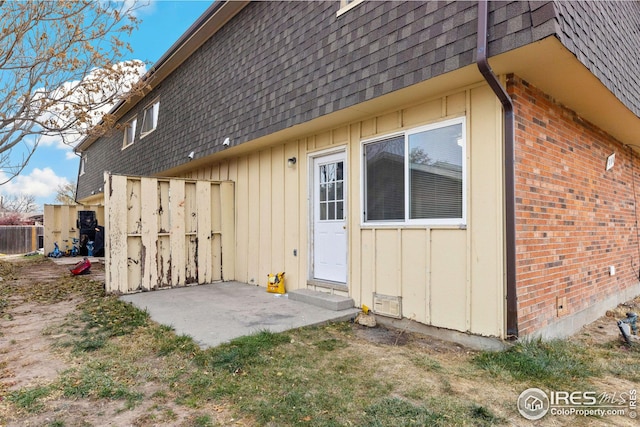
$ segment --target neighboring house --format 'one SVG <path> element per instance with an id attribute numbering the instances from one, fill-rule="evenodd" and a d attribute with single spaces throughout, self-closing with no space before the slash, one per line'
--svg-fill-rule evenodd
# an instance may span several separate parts
<path id="1" fill-rule="evenodd" d="M 25 212 L 18 212 L 7 210 L 4 208 L 0 207 L 0 225 L 42 225 L 43 221 L 43 213 Z"/>
<path id="2" fill-rule="evenodd" d="M 346 295 L 381 312 L 448 329 L 501 338 L 568 335 L 618 303 L 640 294 L 640 247 L 636 201 L 640 183 L 640 8 L 639 2 L 489 2 L 487 23 L 480 12 L 487 3 L 454 2 L 232 2 L 216 1 L 148 72 L 149 94 L 114 108 L 120 127 L 104 137 L 85 139 L 75 150 L 82 155 L 77 192 L 78 200 L 89 205 L 105 201 L 104 170 L 119 174 L 231 181 L 235 182 L 235 249 L 225 249 L 234 266 L 224 278 L 265 285 L 268 272 L 285 271 L 287 289 L 309 289 Z M 478 70 L 484 55 L 488 56 L 491 69 Z"/>

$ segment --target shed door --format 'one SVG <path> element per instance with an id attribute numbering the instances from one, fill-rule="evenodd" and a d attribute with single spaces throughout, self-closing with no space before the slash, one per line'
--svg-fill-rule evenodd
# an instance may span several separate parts
<path id="1" fill-rule="evenodd" d="M 313 159 L 314 175 L 313 203 L 314 207 L 313 226 L 313 275 L 315 279 L 342 283 L 346 284 L 347 272 L 346 266 L 347 262 L 346 213 L 346 170 L 345 153 L 342 152 L 315 158 Z"/>

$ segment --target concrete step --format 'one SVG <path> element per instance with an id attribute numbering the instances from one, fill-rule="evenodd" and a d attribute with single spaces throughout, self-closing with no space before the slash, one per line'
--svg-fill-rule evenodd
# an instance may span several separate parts
<path id="1" fill-rule="evenodd" d="M 297 290 L 288 291 L 288 298 L 292 300 L 298 301 L 335 311 L 345 310 L 354 307 L 354 301 L 352 298 L 320 292 L 314 291 L 307 289 L 299 289 Z"/>

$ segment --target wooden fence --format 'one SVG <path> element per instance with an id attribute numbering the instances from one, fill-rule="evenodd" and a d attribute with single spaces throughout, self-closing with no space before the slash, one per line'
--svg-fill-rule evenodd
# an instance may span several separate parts
<path id="1" fill-rule="evenodd" d="M 105 265 L 106 275 L 105 282 L 107 291 L 127 293 L 234 279 L 235 239 L 234 183 L 230 181 L 218 182 L 169 178 L 155 178 L 123 176 L 106 173 L 105 178 L 105 219 L 106 241 Z"/>
<path id="2" fill-rule="evenodd" d="M 21 254 L 31 252 L 40 248 L 43 234 L 43 226 L 16 226 L 8 225 L 6 226 L 0 226 L 0 253 L 7 254 Z"/>

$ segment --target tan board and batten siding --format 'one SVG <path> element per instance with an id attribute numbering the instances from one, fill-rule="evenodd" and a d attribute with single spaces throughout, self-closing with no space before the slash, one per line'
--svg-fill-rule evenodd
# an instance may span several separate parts
<path id="1" fill-rule="evenodd" d="M 234 243 L 235 237 L 234 214 L 234 183 L 125 176 L 105 174 L 106 241 L 108 248 L 105 259 L 107 291 L 125 293 L 234 279 Z"/>
<path id="2" fill-rule="evenodd" d="M 348 166 L 348 288 L 357 305 L 364 304 L 373 307 L 373 294 L 400 297 L 402 316 L 426 324 L 486 335 L 502 337 L 504 333 L 503 224 L 502 193 L 501 108 L 487 85 L 476 85 L 425 102 L 271 147 L 226 160 L 184 174 L 184 178 L 235 182 L 236 214 L 235 279 L 244 282 L 266 285 L 267 274 L 285 270 L 287 289 L 310 288 L 321 291 L 328 291 L 309 284 L 310 189 L 309 166 L 314 155 L 333 150 L 346 150 Z M 465 115 L 467 119 L 467 228 L 439 226 L 368 226 L 361 221 L 361 141 L 394 132 Z M 294 168 L 287 168 L 287 159 L 296 156 L 298 161 Z"/>

